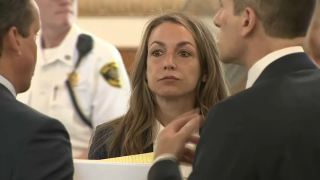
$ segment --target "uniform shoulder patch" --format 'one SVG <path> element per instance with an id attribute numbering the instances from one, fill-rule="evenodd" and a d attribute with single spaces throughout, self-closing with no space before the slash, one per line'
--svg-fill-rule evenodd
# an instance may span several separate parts
<path id="1" fill-rule="evenodd" d="M 112 62 L 112 63 L 107 64 L 102 67 L 100 71 L 101 74 L 108 83 L 113 86 L 116 87 L 120 88 L 121 86 L 121 84 L 119 74 L 118 68 L 119 68 L 118 64 L 116 62 Z"/>

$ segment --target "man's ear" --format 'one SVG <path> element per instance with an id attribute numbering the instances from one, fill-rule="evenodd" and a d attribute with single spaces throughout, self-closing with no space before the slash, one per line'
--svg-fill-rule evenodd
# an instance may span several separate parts
<path id="1" fill-rule="evenodd" d="M 11 27 L 7 33 L 6 34 L 4 39 L 4 43 L 10 51 L 14 52 L 20 56 L 21 54 L 21 41 L 23 37 L 21 36 L 16 27 Z"/>
<path id="2" fill-rule="evenodd" d="M 248 7 L 246 7 L 241 16 L 241 35 L 245 37 L 251 33 L 255 27 L 258 19 L 257 20 L 257 16 L 255 12 L 252 8 Z"/>

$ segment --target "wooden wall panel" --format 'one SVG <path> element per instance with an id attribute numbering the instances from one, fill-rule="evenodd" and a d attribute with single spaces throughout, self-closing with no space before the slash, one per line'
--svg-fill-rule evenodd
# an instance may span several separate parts
<path id="1" fill-rule="evenodd" d="M 187 0 L 79 0 L 79 15 L 82 16 L 144 16 L 148 15 L 153 14 L 161 9 L 167 10 L 169 9 L 176 10 L 180 10 L 183 6 Z"/>
<path id="2" fill-rule="evenodd" d="M 184 10 L 196 15 L 213 15 L 219 7 L 219 0 L 79 0 L 78 5 L 79 12 L 79 16 L 148 16 L 152 15 L 157 14 L 162 11 L 172 10 L 179 11 Z"/>
<path id="3" fill-rule="evenodd" d="M 131 70 L 131 69 L 135 56 L 137 49 L 138 48 L 117 48 L 119 51 L 122 57 L 127 71 L 130 76 Z"/>

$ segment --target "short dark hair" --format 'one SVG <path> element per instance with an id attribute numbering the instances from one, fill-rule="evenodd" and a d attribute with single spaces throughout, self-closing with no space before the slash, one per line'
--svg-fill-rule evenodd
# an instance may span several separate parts
<path id="1" fill-rule="evenodd" d="M 2 53 L 3 47 L 3 41 L 4 37 L 10 28 L 15 27 L 17 28 L 20 34 L 24 37 L 28 37 L 30 33 L 30 28 L 34 19 L 34 13 L 33 8 L 31 4 L 31 0 L 0 0 L 0 58 Z"/>
<path id="2" fill-rule="evenodd" d="M 250 7 L 253 8 L 258 17 L 261 21 L 267 35 L 271 37 L 280 38 L 284 38 L 289 39 L 306 36 L 315 8 L 317 0 L 234 0 L 234 12 L 236 16 L 243 12 L 246 7 Z"/>

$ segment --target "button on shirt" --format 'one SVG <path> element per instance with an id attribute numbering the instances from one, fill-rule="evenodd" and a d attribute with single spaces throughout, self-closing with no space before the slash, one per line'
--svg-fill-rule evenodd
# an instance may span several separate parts
<path id="1" fill-rule="evenodd" d="M 65 82 L 68 76 L 73 70 L 78 57 L 78 53 L 76 47 L 78 36 L 82 33 L 90 34 L 83 31 L 74 24 L 67 36 L 59 46 L 51 49 L 41 49 L 40 37 L 38 40 L 38 60 L 31 86 L 29 91 L 17 97 L 17 99 L 27 104 L 33 108 L 47 115 L 55 118 L 61 121 L 67 129 L 70 136 L 74 157 L 78 157 L 88 148 L 90 138 L 93 132 L 93 130 L 83 122 L 76 112 L 74 108 L 68 91 Z M 76 72 L 76 75 L 73 81 L 73 90 L 80 108 L 85 116 L 92 122 L 93 127 L 122 115 L 126 112 L 130 93 L 130 88 L 129 79 L 127 74 L 120 54 L 114 46 L 92 35 L 93 39 L 93 48 L 82 60 Z M 118 72 L 111 74 L 118 77 L 121 87 L 117 86 L 103 75 L 102 70 L 111 64 L 113 68 L 116 63 Z"/>

